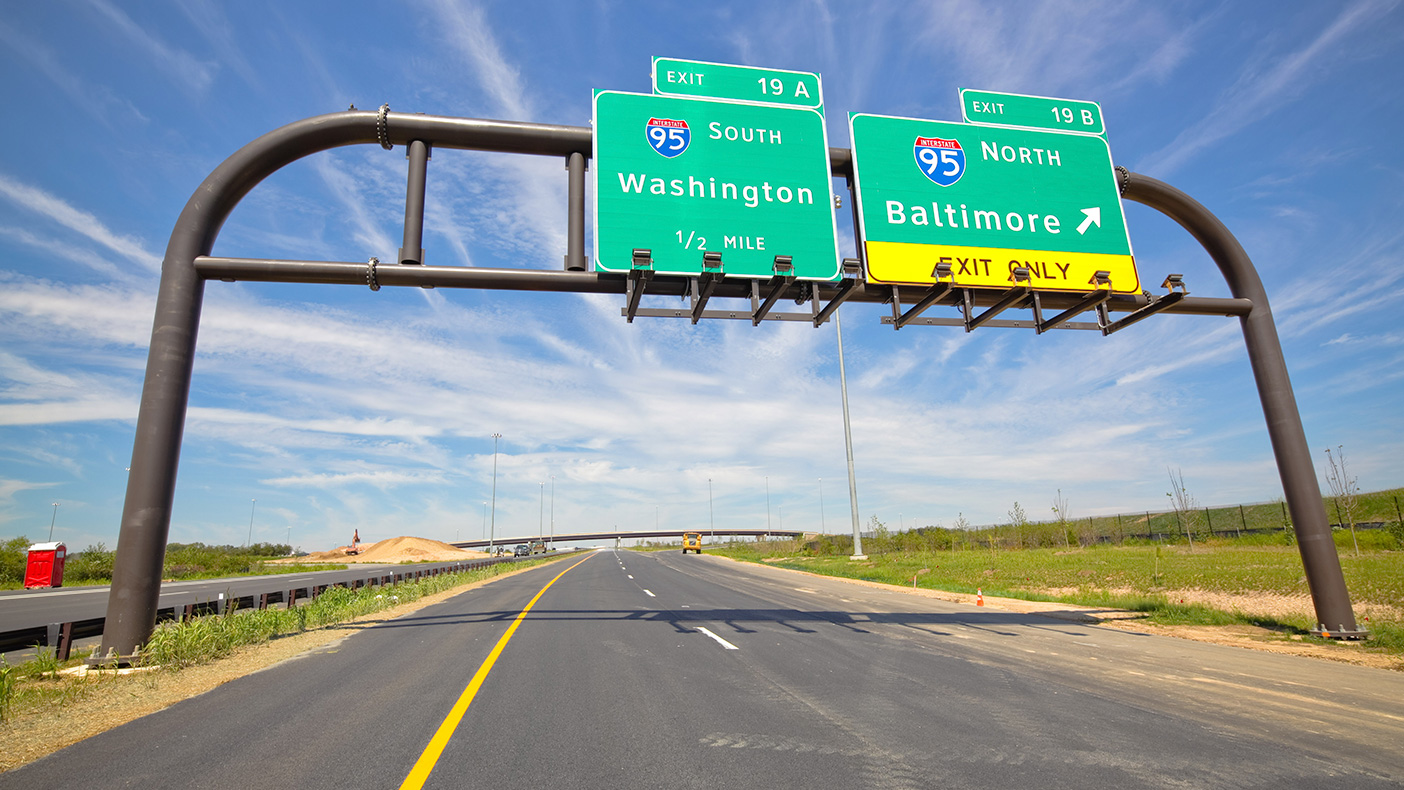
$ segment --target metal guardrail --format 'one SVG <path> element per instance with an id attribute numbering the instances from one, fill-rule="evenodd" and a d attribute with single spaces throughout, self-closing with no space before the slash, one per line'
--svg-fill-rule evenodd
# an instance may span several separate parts
<path id="1" fill-rule="evenodd" d="M 517 562 L 531 557 L 498 557 L 453 563 L 434 567 L 385 573 L 383 568 L 364 576 L 336 582 L 289 587 L 278 583 L 279 575 L 268 576 L 268 585 L 263 589 L 244 595 L 227 597 L 221 593 L 214 599 L 191 592 L 192 600 L 157 609 L 157 623 L 234 610 L 263 609 L 276 604 L 295 607 L 298 600 L 314 599 L 332 587 L 346 587 L 353 589 L 371 586 L 389 586 L 444 574 L 479 569 L 506 562 Z M 56 623 L 0 632 L 0 654 L 35 647 L 53 647 L 58 661 L 69 659 L 73 641 L 103 635 L 105 616 L 77 621 Z"/>

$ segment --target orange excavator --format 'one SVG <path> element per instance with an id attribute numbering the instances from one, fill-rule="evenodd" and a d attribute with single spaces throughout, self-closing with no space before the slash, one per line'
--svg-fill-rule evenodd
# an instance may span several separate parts
<path id="1" fill-rule="evenodd" d="M 353 536 L 353 539 L 350 546 L 346 552 L 349 555 L 359 555 L 359 530 L 355 529 Z"/>

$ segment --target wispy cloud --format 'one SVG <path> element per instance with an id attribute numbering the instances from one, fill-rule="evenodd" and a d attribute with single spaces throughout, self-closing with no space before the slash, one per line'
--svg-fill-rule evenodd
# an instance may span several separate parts
<path id="1" fill-rule="evenodd" d="M 255 70 L 244 55 L 238 45 L 236 30 L 225 14 L 223 5 L 211 0 L 188 0 L 177 5 L 179 9 L 201 33 L 220 57 L 220 62 L 232 67 L 249 86 L 256 88 L 261 87 L 261 82 Z"/>
<path id="2" fill-rule="evenodd" d="M 265 479 L 259 482 L 269 485 L 283 487 L 329 488 L 343 486 L 368 486 L 383 490 L 403 485 L 442 485 L 445 481 L 444 475 L 435 471 L 416 473 L 397 470 L 375 470 L 368 471 L 328 474 L 311 474 Z"/>
<path id="3" fill-rule="evenodd" d="M 18 208 L 37 214 L 73 231 L 125 258 L 154 272 L 160 269 L 160 258 L 146 249 L 139 240 L 115 233 L 96 217 L 39 188 L 25 184 L 0 172 L 0 195 Z"/>
<path id="4" fill-rule="evenodd" d="M 1017 4 L 946 2 L 925 7 L 922 38 L 935 59 L 948 52 L 956 61 L 945 68 L 970 81 L 966 87 L 1055 95 L 1083 90 L 1096 83 L 1124 89 L 1142 78 L 1162 79 L 1188 55 L 1193 27 L 1181 29 L 1159 9 L 1139 3 L 1089 3 L 1029 2 Z M 1114 38 L 1121 46 L 1107 48 L 1100 43 Z"/>
<path id="5" fill-rule="evenodd" d="M 103 124 L 110 127 L 117 122 L 136 122 L 144 125 L 148 120 L 130 101 L 117 95 L 105 86 L 91 84 L 70 71 L 52 51 L 38 42 L 34 37 L 21 32 L 0 21 L 0 42 L 42 74 L 68 97 L 76 107 L 95 116 Z"/>
<path id="6" fill-rule="evenodd" d="M 375 217 L 363 194 L 364 181 L 353 178 L 343 169 L 335 154 L 323 153 L 313 159 L 315 169 L 327 188 L 327 192 L 349 213 L 352 236 L 365 250 L 363 255 L 375 255 L 386 261 L 395 261 L 398 245 L 382 229 L 390 217 Z"/>
<path id="7" fill-rule="evenodd" d="M 89 4 L 102 15 L 123 35 L 151 60 L 161 73 L 175 80 L 196 94 L 203 94 L 214 80 L 215 68 L 213 63 L 202 61 L 189 53 L 169 45 L 132 20 L 126 13 L 106 0 L 89 0 Z"/>
<path id="8" fill-rule="evenodd" d="M 476 80 L 494 102 L 501 117 L 508 120 L 531 121 L 536 119 L 534 107 L 528 97 L 529 93 L 522 81 L 520 70 L 511 64 L 492 33 L 492 29 L 482 8 L 476 5 L 456 0 L 427 0 L 426 5 L 438 23 L 434 26 L 468 64 Z"/>
<path id="9" fill-rule="evenodd" d="M 1308 87 L 1329 77 L 1331 61 L 1349 55 L 1347 42 L 1351 34 L 1381 17 L 1396 5 L 1396 0 L 1367 0 L 1346 6 L 1335 20 L 1304 46 L 1275 58 L 1265 67 L 1255 63 L 1245 68 L 1234 83 L 1224 91 L 1206 117 L 1194 120 L 1169 144 L 1143 158 L 1136 166 L 1135 170 L 1163 177 L 1174 172 L 1207 148 L 1255 123 L 1261 122 L 1303 94 Z"/>

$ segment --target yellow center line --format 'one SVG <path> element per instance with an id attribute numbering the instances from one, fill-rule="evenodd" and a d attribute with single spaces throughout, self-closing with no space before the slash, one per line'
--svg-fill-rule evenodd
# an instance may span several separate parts
<path id="1" fill-rule="evenodd" d="M 589 559 L 593 555 L 588 555 L 564 570 L 544 586 L 516 617 L 477 671 L 400 786 L 400 790 L 421 790 L 472 701 L 498 658 L 524 618 L 546 591 L 567 572 Z"/>

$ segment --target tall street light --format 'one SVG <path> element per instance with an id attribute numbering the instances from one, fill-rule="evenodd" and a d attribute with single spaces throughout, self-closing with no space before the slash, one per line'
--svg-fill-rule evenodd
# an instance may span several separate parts
<path id="1" fill-rule="evenodd" d="M 251 499 L 251 509 L 248 541 L 246 543 L 246 547 L 251 546 L 251 542 L 254 517 L 254 513 L 256 506 L 256 499 Z"/>
<path id="2" fill-rule="evenodd" d="M 555 475 L 550 475 L 551 485 L 551 494 L 550 517 L 550 543 L 547 545 L 553 549 L 554 535 L 554 487 Z"/>
<path id="3" fill-rule="evenodd" d="M 862 550 L 858 507 L 856 499 L 856 476 L 855 472 L 847 390 L 840 319 L 841 308 L 834 313 L 834 321 L 837 333 L 843 418 L 847 461 L 854 549 L 853 559 L 866 559 Z"/>
<path id="4" fill-rule="evenodd" d="M 495 538 L 495 487 L 497 472 L 497 464 L 498 442 L 502 436 L 500 433 L 495 433 L 491 435 L 494 440 L 493 470 L 492 483 L 491 510 L 491 516 L 489 538 L 489 554 L 493 553 Z"/>
<path id="5" fill-rule="evenodd" d="M 714 513 L 712 487 L 712 481 L 709 477 L 708 481 L 709 489 L 709 520 L 711 535 L 711 542 L 715 544 L 715 532 Z"/>
<path id="6" fill-rule="evenodd" d="M 56 519 L 57 508 L 59 507 L 59 503 L 55 502 L 52 503 L 53 509 L 53 514 L 51 518 L 51 526 L 49 534 L 49 542 L 52 542 L 52 538 Z"/>
<path id="7" fill-rule="evenodd" d="M 768 483 L 768 475 L 765 478 L 765 483 L 767 503 L 767 533 L 771 532 L 771 525 L 770 512 L 771 506 L 770 493 Z"/>

